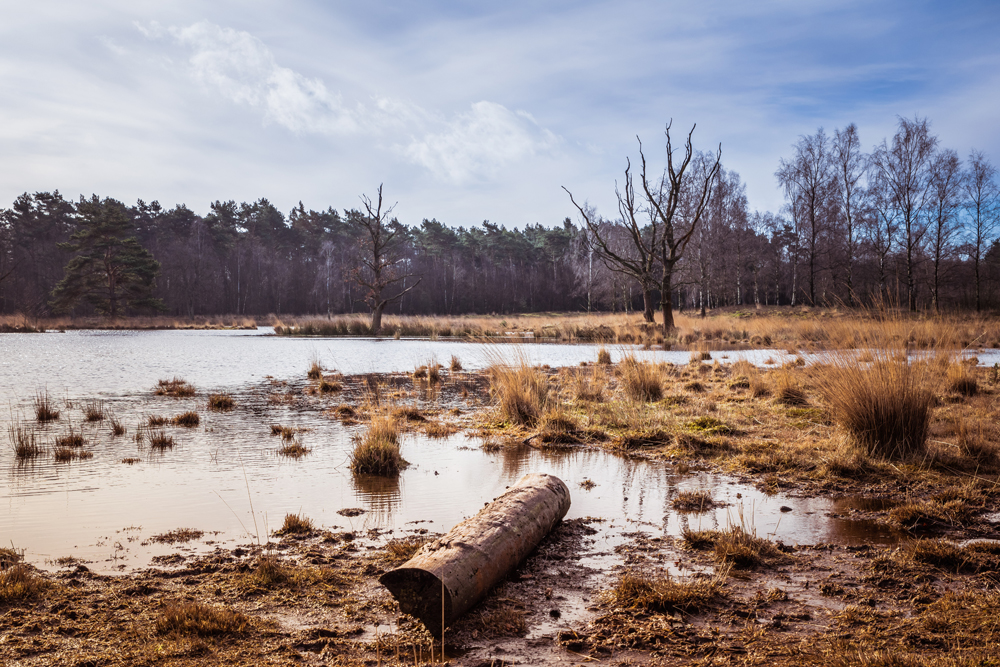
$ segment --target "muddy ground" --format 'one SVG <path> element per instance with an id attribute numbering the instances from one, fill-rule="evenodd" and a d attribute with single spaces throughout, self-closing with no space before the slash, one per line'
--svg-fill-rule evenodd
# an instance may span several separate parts
<path id="1" fill-rule="evenodd" d="M 673 419 L 671 432 L 637 408 L 629 416 L 647 420 L 644 432 L 615 431 L 611 411 L 601 425 L 578 415 L 610 410 L 611 402 L 567 398 L 570 427 L 550 417 L 531 428 L 501 424 L 490 414 L 484 378 L 471 376 L 416 404 L 434 423 L 479 430 L 490 445 L 616 447 L 623 455 L 670 459 L 677 465 L 710 466 L 752 479 L 764 488 L 797 488 L 802 494 L 875 492 L 893 501 L 859 512 L 863 518 L 894 523 L 906 536 L 897 546 L 784 545 L 742 534 L 737 550 L 720 533 L 659 538 L 638 531 L 610 557 L 595 540 L 599 518 L 563 522 L 521 567 L 445 634 L 444 649 L 414 619 L 404 616 L 377 577 L 406 560 L 431 534 L 418 527 L 404 534 L 311 531 L 274 537 L 267 545 L 245 545 L 204 555 L 159 558 L 157 567 L 120 576 L 102 576 L 75 562 L 51 574 L 18 563 L 14 550 L 0 552 L 0 665 L 406 665 L 432 662 L 466 666 L 611 664 L 616 665 L 965 665 L 1000 664 L 1000 551 L 996 485 L 988 483 L 981 449 L 975 474 L 947 479 L 950 468 L 973 459 L 942 458 L 923 467 L 834 461 L 822 470 L 804 465 L 809 450 L 823 447 L 835 430 L 804 374 L 805 405 L 788 405 L 770 397 L 751 404 L 750 390 L 726 372 L 699 366 L 675 374 L 661 401 L 650 408 Z M 985 387 L 973 400 L 944 396 L 931 435 L 948 439 L 957 409 L 988 415 L 995 409 L 994 389 Z M 316 408 L 342 419 L 363 419 L 361 378 Z M 315 404 L 321 396 L 308 386 L 272 386 L 261 400 Z M 709 414 L 728 428 L 692 434 L 690 425 L 698 414 Z M 549 370 L 549 380 L 565 389 L 581 377 Z M 599 377 L 609 396 L 618 390 L 613 372 Z M 360 409 L 338 415 L 334 406 L 348 404 Z M 397 378 L 394 384 L 400 392 L 411 379 Z M 761 439 L 774 444 L 764 453 Z"/>

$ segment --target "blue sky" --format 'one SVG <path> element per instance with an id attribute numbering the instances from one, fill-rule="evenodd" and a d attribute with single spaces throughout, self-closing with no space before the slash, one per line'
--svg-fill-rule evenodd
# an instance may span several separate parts
<path id="1" fill-rule="evenodd" d="M 19 3 L 4 0 L 0 39 L 0 207 L 25 191 L 58 189 L 70 198 L 95 193 L 128 201 L 157 199 L 166 206 L 182 203 L 203 214 L 212 200 L 268 198 L 286 212 L 300 200 L 309 208 L 357 208 L 361 193 L 372 194 L 381 182 L 405 224 L 432 217 L 453 225 L 474 225 L 486 219 L 509 226 L 556 223 L 575 212 L 560 185 L 612 215 L 614 186 L 641 137 L 651 165 L 663 165 L 663 126 L 672 117 L 678 137 L 696 122 L 695 147 L 707 151 L 722 143 L 723 163 L 746 181 L 751 208 L 776 211 L 782 204 L 773 173 L 799 135 L 857 123 L 866 149 L 892 134 L 897 116 L 928 116 L 942 144 L 966 156 L 973 147 L 1000 161 L 1000 2 L 721 1 L 463 2 L 426 1 L 369 3 L 258 0 L 205 2 L 120 0 Z"/>

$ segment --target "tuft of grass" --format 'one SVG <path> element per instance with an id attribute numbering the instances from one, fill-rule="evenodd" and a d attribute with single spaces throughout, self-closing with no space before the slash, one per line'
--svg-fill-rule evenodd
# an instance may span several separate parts
<path id="1" fill-rule="evenodd" d="M 160 427 L 165 425 L 170 421 L 167 417 L 160 415 L 152 415 L 147 418 L 146 423 L 146 427 Z"/>
<path id="2" fill-rule="evenodd" d="M 54 404 L 50 398 L 47 391 L 36 393 L 33 402 L 34 410 L 37 421 L 44 423 L 59 419 L 60 411 L 56 409 Z"/>
<path id="3" fill-rule="evenodd" d="M 419 551 L 421 547 L 429 541 L 429 538 L 412 536 L 399 539 L 390 540 L 385 547 L 385 558 L 391 565 L 397 565 L 409 560 Z"/>
<path id="4" fill-rule="evenodd" d="M 196 635 L 202 637 L 237 634 L 243 633 L 251 625 L 247 616 L 230 609 L 211 606 L 195 602 L 168 604 L 158 617 L 155 625 L 157 633 L 161 635 Z"/>
<path id="5" fill-rule="evenodd" d="M 323 369 L 318 358 L 314 356 L 311 360 L 311 364 L 309 369 L 307 373 L 307 378 L 311 380 L 317 380 L 322 378 L 322 373 Z"/>
<path id="6" fill-rule="evenodd" d="M 3 570 L 13 566 L 23 560 L 23 551 L 19 551 L 11 547 L 0 547 L 0 570 Z"/>
<path id="7" fill-rule="evenodd" d="M 527 364 L 526 360 L 522 359 L 516 364 L 494 363 L 487 368 L 487 374 L 490 379 L 490 393 L 494 400 L 500 416 L 507 421 L 517 425 L 532 426 L 537 423 L 543 413 L 548 401 L 549 384 L 547 378 L 538 371 Z"/>
<path id="8" fill-rule="evenodd" d="M 690 612 L 705 609 L 719 593 L 721 586 L 728 573 L 728 568 L 711 579 L 696 579 L 688 581 L 678 581 L 665 574 L 658 576 L 634 571 L 626 572 L 619 580 L 608 596 L 615 605 L 621 608 L 659 613 Z"/>
<path id="9" fill-rule="evenodd" d="M 732 428 L 717 418 L 709 416 L 701 416 L 684 424 L 685 428 L 692 431 L 707 433 L 712 433 L 727 434 L 733 432 Z"/>
<path id="10" fill-rule="evenodd" d="M 966 364 L 960 363 L 953 363 L 949 365 L 946 377 L 947 387 L 948 391 L 969 397 L 974 396 L 979 392 L 978 383 L 973 371 Z"/>
<path id="11" fill-rule="evenodd" d="M 350 466 L 353 473 L 386 476 L 397 475 L 407 464 L 400 454 L 399 424 L 396 420 L 386 414 L 373 417 L 365 433 L 355 438 L 355 445 L 350 457 L 351 461 Z"/>
<path id="12" fill-rule="evenodd" d="M 175 443 L 173 437 L 161 429 L 156 431 L 148 430 L 146 434 L 148 443 L 151 447 L 161 449 L 173 447 Z"/>
<path id="13" fill-rule="evenodd" d="M 192 411 L 188 411 L 175 416 L 171 421 L 173 425 L 191 428 L 192 427 L 197 427 L 200 422 L 200 418 L 197 412 Z"/>
<path id="14" fill-rule="evenodd" d="M 693 491 L 684 491 L 680 492 L 670 501 L 673 508 L 680 512 L 705 512 L 715 507 L 715 503 L 713 500 L 710 492 L 703 490 L 697 490 Z"/>
<path id="15" fill-rule="evenodd" d="M 442 365 L 435 362 L 428 363 L 427 372 L 427 378 L 429 383 L 434 384 L 438 384 L 442 381 L 442 377 L 441 373 Z"/>
<path id="16" fill-rule="evenodd" d="M 75 447 L 84 447 L 87 443 L 86 439 L 83 437 L 82 432 L 78 432 L 73 429 L 72 425 L 70 425 L 68 434 L 56 438 L 55 443 L 57 447 L 62 447 L 66 448 Z"/>
<path id="17" fill-rule="evenodd" d="M 105 404 L 103 401 L 88 401 L 83 408 L 84 416 L 85 420 L 89 422 L 103 421 L 107 415 Z"/>
<path id="18" fill-rule="evenodd" d="M 415 379 L 426 379 L 428 375 L 428 369 L 426 365 L 421 365 L 416 367 L 411 376 Z"/>
<path id="19" fill-rule="evenodd" d="M 662 388 L 661 375 L 659 369 L 651 363 L 639 361 L 632 355 L 626 355 L 619 364 L 619 380 L 625 394 L 633 400 L 647 402 L 659 400 L 662 396 Z"/>
<path id="20" fill-rule="evenodd" d="M 855 445 L 869 455 L 889 459 L 902 458 L 924 451 L 928 435 L 932 409 L 935 400 L 933 394 L 925 388 L 921 371 L 913 366 L 904 358 L 882 351 L 876 361 L 864 367 L 841 358 L 819 376 L 819 385 L 829 404 L 834 421 L 847 433 Z"/>
<path id="21" fill-rule="evenodd" d="M 405 422 L 424 422 L 428 420 L 426 418 L 416 406 L 401 406 L 392 410 L 391 415 L 394 420 Z"/>
<path id="22" fill-rule="evenodd" d="M 304 446 L 297 440 L 293 439 L 292 441 L 287 441 L 277 450 L 280 455 L 292 458 L 300 458 L 311 452 L 311 449 Z"/>
<path id="23" fill-rule="evenodd" d="M 210 410 L 219 411 L 225 411 L 232 410 L 235 406 L 235 401 L 229 392 L 211 393 L 208 398 L 208 406 Z"/>
<path id="24" fill-rule="evenodd" d="M 125 434 L 127 430 L 123 422 L 113 415 L 109 415 L 108 419 L 111 430 L 112 436 L 120 436 Z"/>
<path id="25" fill-rule="evenodd" d="M 776 374 L 774 385 L 774 392 L 775 400 L 779 403 L 788 406 L 804 406 L 808 405 L 808 398 L 805 391 L 795 381 L 787 371 Z"/>
<path id="26" fill-rule="evenodd" d="M 425 426 L 424 431 L 429 437 L 436 438 L 444 438 L 458 431 L 459 429 L 451 424 L 439 421 L 429 421 Z"/>
<path id="27" fill-rule="evenodd" d="M 775 544 L 766 539 L 758 537 L 741 525 L 734 525 L 724 531 L 712 530 L 693 531 L 685 527 L 682 531 L 682 539 L 689 548 L 699 550 L 714 549 L 715 560 L 732 566 L 738 569 L 752 569 L 773 560 L 781 557 L 781 553 Z"/>
<path id="28" fill-rule="evenodd" d="M 325 377 L 321 377 L 318 386 L 319 393 L 333 393 L 341 391 L 343 388 L 342 384 L 338 381 Z"/>
<path id="29" fill-rule="evenodd" d="M 150 538 L 151 542 L 163 544 L 186 543 L 191 541 L 200 539 L 204 535 L 204 531 L 198 529 L 186 528 L 177 528 L 164 533 L 155 535 Z"/>
<path id="30" fill-rule="evenodd" d="M 613 362 L 609 351 L 605 347 L 600 347 L 597 352 L 597 363 L 600 365 L 609 365 Z"/>
<path id="31" fill-rule="evenodd" d="M 194 396 L 195 392 L 195 388 L 185 380 L 175 376 L 174 378 L 168 380 L 160 379 L 155 390 L 155 395 L 175 397 L 187 397 Z"/>
<path id="32" fill-rule="evenodd" d="M 49 582 L 44 579 L 34 572 L 32 568 L 21 562 L 16 562 L 11 565 L 0 570 L 0 603 L 8 603 L 24 601 L 34 598 L 50 586 Z"/>
<path id="33" fill-rule="evenodd" d="M 463 367 L 460 360 L 457 356 L 453 355 L 452 354 L 449 367 L 451 371 L 455 372 L 462 371 Z"/>
<path id="34" fill-rule="evenodd" d="M 301 514 L 292 514 L 290 513 L 285 516 L 283 526 L 274 534 L 279 535 L 304 534 L 311 533 L 316 529 L 311 519 Z"/>
<path id="35" fill-rule="evenodd" d="M 44 452 L 44 447 L 39 441 L 37 435 L 33 429 L 19 420 L 16 420 L 8 426 L 8 436 L 15 455 L 18 460 L 25 460 L 34 458 L 40 455 Z"/>

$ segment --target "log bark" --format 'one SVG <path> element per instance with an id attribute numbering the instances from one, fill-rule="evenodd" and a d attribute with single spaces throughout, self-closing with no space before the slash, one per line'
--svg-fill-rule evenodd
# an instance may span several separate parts
<path id="1" fill-rule="evenodd" d="M 571 502 L 568 488 L 559 478 L 545 474 L 532 473 L 525 476 L 476 515 L 457 524 L 447 535 L 426 545 L 411 559 L 398 568 L 384 574 L 380 579 L 398 601 L 402 611 L 420 619 L 431 633 L 440 637 L 444 629 L 475 605 L 529 555 L 567 513 Z"/>

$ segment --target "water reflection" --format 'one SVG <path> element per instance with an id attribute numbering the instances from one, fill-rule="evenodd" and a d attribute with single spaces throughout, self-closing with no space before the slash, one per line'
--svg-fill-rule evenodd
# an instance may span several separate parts
<path id="1" fill-rule="evenodd" d="M 357 496 L 369 511 L 376 525 L 390 524 L 393 513 L 397 511 L 402 499 L 401 481 L 399 476 L 387 477 L 372 475 L 353 474 L 351 478 Z"/>

